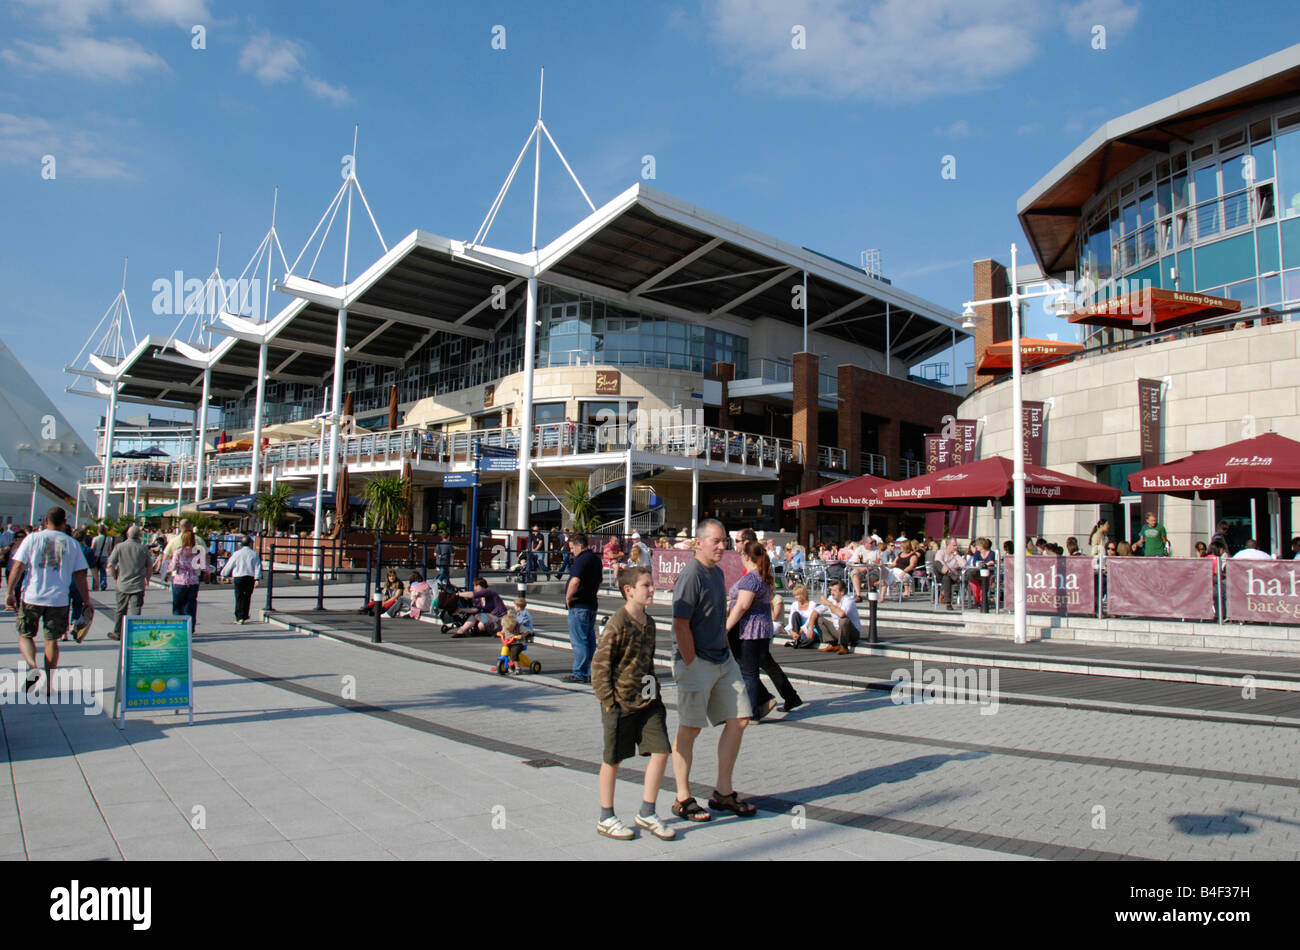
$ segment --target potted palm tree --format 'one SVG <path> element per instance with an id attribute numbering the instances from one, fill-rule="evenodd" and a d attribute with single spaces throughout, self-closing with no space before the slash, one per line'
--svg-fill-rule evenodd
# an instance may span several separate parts
<path id="1" fill-rule="evenodd" d="M 265 532 L 276 532 L 288 513 L 288 503 L 294 491 L 290 485 L 282 483 L 275 486 L 271 491 L 260 493 L 255 500 L 253 507 L 253 513 L 261 519 Z"/>
<path id="2" fill-rule="evenodd" d="M 362 496 L 366 503 L 365 524 L 378 535 L 387 532 L 392 532 L 407 510 L 407 479 L 395 474 L 372 479 L 366 482 L 362 490 Z"/>
<path id="3" fill-rule="evenodd" d="M 566 505 L 571 514 L 572 528 L 575 532 L 584 533 L 591 531 L 599 524 L 599 520 L 594 503 L 591 497 L 587 483 L 583 481 L 575 481 L 570 484 L 566 497 Z"/>

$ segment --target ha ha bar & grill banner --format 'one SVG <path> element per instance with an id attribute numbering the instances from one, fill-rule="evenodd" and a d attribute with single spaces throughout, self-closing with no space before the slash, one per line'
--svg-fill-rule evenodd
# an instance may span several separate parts
<path id="1" fill-rule="evenodd" d="M 1294 561 L 1230 560 L 1226 564 L 1224 584 L 1225 600 L 1225 620 L 1278 624 L 1300 624 L 1300 563 Z"/>
<path id="2" fill-rule="evenodd" d="M 1107 593 L 1107 616 L 1199 620 L 1215 619 L 1215 560 L 1205 558 L 1129 557 L 1118 557 L 1106 559 Z"/>
<path id="3" fill-rule="evenodd" d="M 1061 616 L 1072 615 L 1096 615 L 1096 575 L 1093 558 L 1088 556 L 1033 556 L 1026 559 L 1025 580 L 1027 613 Z M 1005 589 L 1009 590 L 1011 581 L 1009 566 L 1004 579 Z"/>

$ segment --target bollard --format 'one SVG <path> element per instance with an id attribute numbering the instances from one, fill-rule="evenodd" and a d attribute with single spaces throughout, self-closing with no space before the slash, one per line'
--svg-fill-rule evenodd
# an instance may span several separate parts
<path id="1" fill-rule="evenodd" d="M 989 568 L 981 568 L 979 572 L 981 591 L 981 612 L 985 613 L 989 613 L 989 604 L 988 581 L 990 574 Z"/>
<path id="2" fill-rule="evenodd" d="M 272 611 L 272 603 L 273 587 L 275 571 L 275 544 L 271 543 L 269 553 L 269 569 L 267 572 L 267 581 L 265 611 Z"/>
<path id="3" fill-rule="evenodd" d="M 316 605 L 317 612 L 324 609 L 323 603 L 324 595 L 324 574 L 325 576 L 324 564 L 321 552 L 321 548 L 317 544 L 316 551 L 316 559 L 318 563 L 317 580 Z"/>
<path id="4" fill-rule="evenodd" d="M 382 536 L 377 536 L 376 543 L 375 586 L 375 597 L 374 620 L 371 643 L 382 643 L 381 620 L 383 610 L 382 605 L 383 589 L 381 577 L 382 567 Z"/>
<path id="5" fill-rule="evenodd" d="M 868 643 L 875 644 L 878 642 L 877 635 L 877 608 L 880 595 L 878 589 L 874 589 L 868 592 L 868 610 L 869 618 Z"/>

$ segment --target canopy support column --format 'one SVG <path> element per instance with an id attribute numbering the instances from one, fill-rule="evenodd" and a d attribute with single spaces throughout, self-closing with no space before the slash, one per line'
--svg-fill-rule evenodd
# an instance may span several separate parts
<path id="1" fill-rule="evenodd" d="M 692 467 L 692 491 L 691 514 L 691 536 L 694 537 L 698 529 L 699 513 L 700 483 L 700 471 L 698 465 Z"/>
<path id="2" fill-rule="evenodd" d="M 267 372 L 267 345 L 264 340 L 259 347 L 258 372 L 255 402 L 255 416 L 253 430 L 252 463 L 250 478 L 250 494 L 257 495 L 260 491 L 262 452 L 261 437 L 265 395 L 265 387 Z"/>
<path id="3" fill-rule="evenodd" d="M 202 391 L 202 402 L 197 414 L 197 437 L 195 441 L 196 461 L 195 504 L 199 503 L 203 497 L 205 470 L 205 451 L 206 421 L 210 395 L 211 373 L 211 366 L 204 369 Z"/>
<path id="4" fill-rule="evenodd" d="M 111 480 L 112 447 L 114 438 L 115 418 L 119 382 L 115 377 L 111 384 L 108 408 L 104 432 L 104 475 L 102 489 L 99 500 L 98 515 L 101 520 L 108 517 L 108 503 Z"/>
<path id="5" fill-rule="evenodd" d="M 532 452 L 534 405 L 534 373 L 536 358 L 536 332 L 538 297 L 538 281 L 536 276 L 528 277 L 525 313 L 525 345 L 521 417 L 520 421 L 518 497 L 519 501 L 516 517 L 516 530 L 527 531 L 531 505 L 529 501 Z"/>

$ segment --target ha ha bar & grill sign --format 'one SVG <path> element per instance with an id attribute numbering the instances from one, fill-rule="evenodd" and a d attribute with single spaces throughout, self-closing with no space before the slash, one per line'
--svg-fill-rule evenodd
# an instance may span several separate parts
<path id="1" fill-rule="evenodd" d="M 190 724 L 193 724 L 192 631 L 190 616 L 129 616 L 124 618 L 114 716 L 123 729 L 126 711 L 188 710 Z"/>
<path id="2" fill-rule="evenodd" d="M 1025 587 L 1027 612 L 1034 614 L 1064 615 L 1090 615 L 1096 612 L 1096 582 L 1093 558 L 1086 556 L 1074 557 L 1034 556 L 1026 559 Z"/>
<path id="3" fill-rule="evenodd" d="M 1224 583 L 1226 620 L 1261 623 L 1294 624 L 1300 623 L 1300 571 L 1294 561 L 1234 560 L 1227 561 Z"/>

